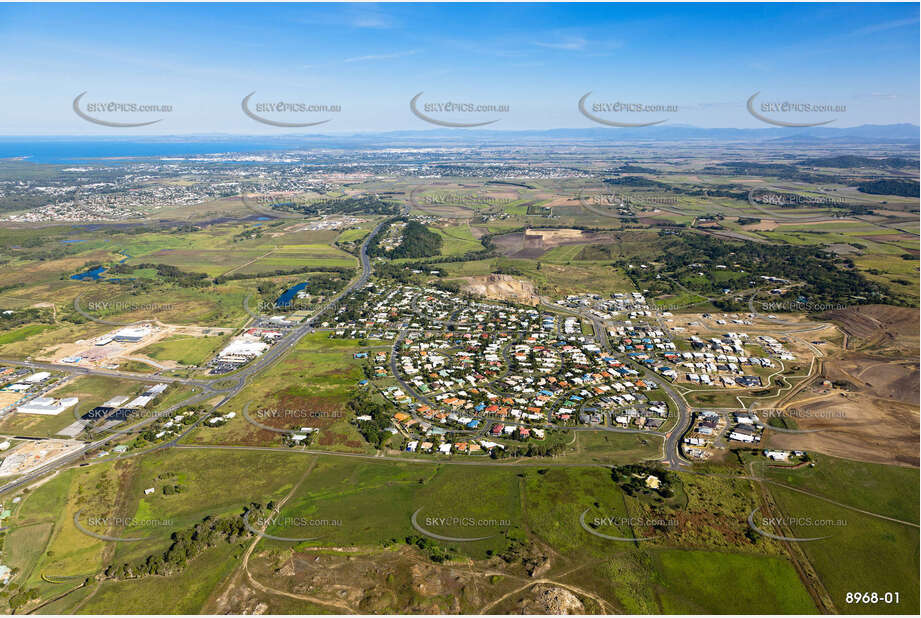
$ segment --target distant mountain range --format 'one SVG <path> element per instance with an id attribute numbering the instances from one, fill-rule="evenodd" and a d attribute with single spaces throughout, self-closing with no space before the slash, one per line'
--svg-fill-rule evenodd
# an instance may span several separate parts
<path id="1" fill-rule="evenodd" d="M 382 136 L 415 138 L 462 139 L 466 137 L 501 141 L 503 138 L 591 140 L 616 141 L 676 141 L 693 139 L 717 141 L 752 141 L 829 142 L 919 142 L 919 127 L 911 123 L 884 125 L 863 125 L 849 128 L 815 127 L 798 129 L 794 128 L 769 127 L 750 129 L 724 128 L 704 128 L 685 125 L 662 125 L 640 128 L 595 128 L 510 131 L 492 130 L 460 130 L 402 131 L 376 134 Z"/>
<path id="2" fill-rule="evenodd" d="M 747 140 L 825 141 L 854 140 L 919 141 L 920 130 L 918 125 L 907 123 L 879 125 L 863 125 L 845 128 L 828 127 L 792 128 L 773 127 L 755 128 L 704 128 L 687 125 L 661 125 L 639 128 L 612 128 L 602 127 L 531 130 L 471 129 L 432 129 L 353 133 L 258 135 L 204 134 L 200 135 L 142 136 L 125 134 L 106 136 L 0 136 L 0 141 L 148 141 L 249 141 L 272 142 L 311 139 L 356 139 L 360 140 L 393 137 L 424 139 L 462 139 L 470 138 L 500 140 L 505 138 L 568 139 L 624 141 L 701 139 L 726 141 Z"/>

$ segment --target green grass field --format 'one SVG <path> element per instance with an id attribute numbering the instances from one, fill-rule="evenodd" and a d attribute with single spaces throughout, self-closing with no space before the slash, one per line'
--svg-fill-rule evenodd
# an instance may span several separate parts
<path id="1" fill-rule="evenodd" d="M 482 244 L 475 239 L 467 225 L 454 225 L 445 227 L 429 227 L 429 229 L 439 234 L 443 239 L 442 243 L 441 254 L 448 256 L 462 255 L 469 252 L 483 250 Z"/>
<path id="2" fill-rule="evenodd" d="M 716 552 L 669 550 L 652 553 L 658 577 L 651 584 L 655 587 L 663 613 L 706 613 L 729 614 L 787 613 L 817 613 L 815 606 L 799 579 L 793 566 L 784 558 Z"/>
<path id="3" fill-rule="evenodd" d="M 175 335 L 141 349 L 139 352 L 159 361 L 172 360 L 184 365 L 200 365 L 209 359 L 226 341 L 225 337 L 219 336 L 211 336 L 199 337 L 180 335 Z"/>
<path id="4" fill-rule="evenodd" d="M 177 575 L 148 577 L 138 581 L 114 581 L 101 583 L 91 599 L 80 608 L 79 614 L 98 614 L 115 612 L 132 613 L 138 612 L 162 614 L 181 613 L 194 614 L 200 611 L 218 586 L 239 563 L 239 558 L 244 550 L 245 542 L 232 545 L 221 545 L 191 561 L 187 568 Z M 179 590 L 183 591 L 180 596 L 175 593 Z"/>
<path id="5" fill-rule="evenodd" d="M 919 531 L 917 527 L 908 526 L 861 514 L 815 498 L 770 485 L 770 490 L 784 516 L 794 520 L 790 527 L 794 536 L 805 538 L 829 536 L 825 539 L 799 543 L 828 591 L 837 610 L 842 613 L 918 614 L 919 608 Z M 898 605 L 864 605 L 846 602 L 847 592 L 898 592 L 901 598 Z"/>
<path id="6" fill-rule="evenodd" d="M 7 344 L 22 341 L 32 336 L 54 327 L 49 324 L 31 324 L 8 331 L 0 333 L 0 347 Z"/>
<path id="7" fill-rule="evenodd" d="M 517 467 L 473 468 L 441 463 L 401 463 L 300 454 L 204 449 L 159 452 L 121 462 L 75 469 L 36 489 L 13 517 L 21 526 L 12 537 L 22 542 L 10 556 L 32 584 L 50 597 L 68 590 L 72 583 L 42 583 L 40 575 L 93 574 L 110 562 L 133 561 L 166 548 L 171 530 L 186 528 L 208 515 L 231 516 L 247 503 L 281 499 L 304 478 L 267 533 L 306 541 L 261 540 L 257 551 L 279 552 L 314 547 L 355 547 L 359 553 L 386 552 L 389 542 L 403 548 L 403 538 L 417 534 L 409 518 L 418 510 L 418 523 L 433 533 L 462 538 L 488 536 L 484 541 L 432 541 L 455 555 L 481 560 L 516 547 L 517 540 L 532 536 L 561 555 L 560 573 L 581 564 L 580 574 L 563 580 L 589 587 L 624 611 L 743 613 L 815 613 L 815 608 L 791 565 L 772 541 L 749 542 L 741 533 L 755 498 L 747 481 L 682 474 L 675 503 L 627 496 L 616 486 L 607 468 Z M 80 612 L 127 611 L 141 603 L 149 611 L 200 611 L 237 562 L 247 542 L 210 548 L 178 575 L 120 582 L 104 581 Z M 894 560 L 910 565 L 917 550 L 917 530 L 891 529 L 876 522 L 856 522 L 849 511 L 843 516 L 855 524 L 847 534 L 883 534 L 879 539 L 846 538 L 847 542 L 806 548 L 832 594 L 858 586 L 885 586 L 902 591 L 904 602 L 911 608 L 911 574 L 870 566 L 870 560 Z M 107 544 L 77 533 L 71 520 L 77 507 L 90 514 L 119 513 L 141 521 L 168 520 L 171 525 L 154 531 L 152 539 L 143 543 Z M 580 526 L 579 517 L 587 508 L 589 523 L 598 518 L 638 518 L 654 514 L 675 519 L 680 528 L 645 544 L 620 543 L 591 535 Z M 601 525 L 598 532 L 625 537 L 648 535 L 651 530 L 627 524 Z M 879 572 L 871 577 L 857 566 L 851 575 L 826 570 L 853 559 L 853 551 L 863 552 L 860 563 Z M 791 505 L 806 514 L 839 517 L 818 500 L 813 506 L 794 496 Z M 71 595 L 53 607 L 70 608 L 84 598 L 82 592 Z M 169 496 L 160 490 L 166 485 L 180 485 L 183 491 Z M 178 606 L 168 593 L 175 589 L 187 590 Z M 143 529 L 136 527 L 108 531 L 126 535 Z M 153 486 L 156 492 L 145 497 L 144 488 Z M 786 513 L 786 496 L 777 496 Z M 873 553 L 882 541 L 885 551 Z"/>
<path id="8" fill-rule="evenodd" d="M 371 227 L 356 227 L 343 230 L 336 239 L 337 243 L 354 242 L 363 239 L 370 231 Z"/>
<path id="9" fill-rule="evenodd" d="M 253 413 L 260 409 L 294 410 L 303 415 L 319 412 L 325 415 L 303 421 L 297 426 L 306 425 L 319 427 L 320 431 L 311 446 L 339 450 L 369 450 L 368 445 L 349 421 L 345 407 L 362 375 L 360 360 L 354 359 L 353 354 L 359 349 L 357 340 L 329 338 L 327 333 L 317 332 L 304 337 L 292 352 L 259 376 L 227 404 L 226 411 L 237 411 L 237 416 L 222 427 L 203 427 L 186 438 L 193 443 L 224 444 L 280 444 L 281 434 L 257 428 L 245 420 L 240 412 L 248 402 Z M 289 424 L 295 423 L 299 418 L 293 418 Z"/>
<path id="10" fill-rule="evenodd" d="M 662 455 L 662 438 L 656 435 L 613 432 L 599 430 L 597 431 L 582 431 L 574 432 L 575 436 L 574 451 L 565 455 L 565 460 L 582 463 L 621 464 L 656 459 Z"/>
<path id="11" fill-rule="evenodd" d="M 383 542 L 420 534 L 411 526 L 411 515 L 420 508 L 417 523 L 436 534 L 465 538 L 492 537 L 482 541 L 454 543 L 444 543 L 471 557 L 484 559 L 487 551 L 505 548 L 504 530 L 521 526 L 516 471 L 497 468 L 470 475 L 462 467 L 424 464 L 381 464 L 370 462 L 354 462 L 322 457 L 302 487 L 282 511 L 280 521 L 294 521 L 298 518 L 316 521 L 335 521 L 339 523 L 311 527 L 298 525 L 278 526 L 268 530 L 270 534 L 292 538 L 317 538 L 304 546 L 379 546 Z M 473 491 L 479 496 L 476 501 L 458 499 Z M 487 519 L 510 523 L 505 525 L 479 524 Z M 452 521 L 430 523 L 429 519 L 448 519 Z M 276 545 L 282 542 L 268 541 Z"/>
<path id="12" fill-rule="evenodd" d="M 919 521 L 918 504 L 919 500 L 918 469 L 854 461 L 813 453 L 809 453 L 816 466 L 785 470 L 781 468 L 765 467 L 763 472 L 767 478 L 801 489 L 807 490 L 854 507 L 915 523 Z"/>
<path id="13" fill-rule="evenodd" d="M 613 518 L 629 516 L 624 494 L 611 480 L 609 471 L 598 469 L 550 469 L 542 473 L 530 472 L 525 476 L 524 510 L 528 527 L 540 538 L 557 550 L 566 554 L 584 555 L 599 559 L 604 557 L 614 549 L 628 548 L 630 544 L 616 543 L 589 534 L 580 527 L 579 517 L 585 509 L 591 509 L 587 522 L 596 516 Z M 634 533 L 629 526 L 606 527 L 598 531 L 614 536 L 633 537 Z"/>

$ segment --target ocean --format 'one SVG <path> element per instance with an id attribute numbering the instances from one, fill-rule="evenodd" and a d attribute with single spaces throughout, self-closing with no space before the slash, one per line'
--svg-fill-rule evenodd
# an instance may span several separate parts
<path id="1" fill-rule="evenodd" d="M 132 158 L 197 155 L 234 152 L 249 152 L 265 150 L 282 150 L 294 147 L 291 141 L 279 141 L 251 139 L 206 140 L 200 141 L 170 141 L 110 140 L 106 139 L 92 140 L 73 140 L 38 138 L 33 140 L 8 138 L 0 140 L 0 159 L 21 158 L 34 163 L 67 165 L 85 162 L 119 164 L 119 159 Z"/>

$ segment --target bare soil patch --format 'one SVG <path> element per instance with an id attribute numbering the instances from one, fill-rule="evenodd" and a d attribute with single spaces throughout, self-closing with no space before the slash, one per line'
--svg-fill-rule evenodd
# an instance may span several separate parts
<path id="1" fill-rule="evenodd" d="M 918 445 L 919 441 L 919 352 L 918 313 L 915 309 L 875 305 L 859 306 L 828 312 L 823 317 L 834 322 L 847 336 L 847 349 L 822 362 L 822 370 L 814 383 L 787 405 L 800 411 L 795 418 L 798 430 L 819 430 L 806 434 L 787 434 L 771 431 L 770 445 L 785 448 L 799 448 L 857 460 L 918 467 L 919 463 Z"/>
<path id="2" fill-rule="evenodd" d="M 492 240 L 500 252 L 508 257 L 525 258 L 538 258 L 554 247 L 573 244 L 588 244 L 600 242 L 609 242 L 613 240 L 611 233 L 586 231 L 574 229 L 561 229 L 545 230 L 532 229 L 521 232 L 497 236 Z"/>
<path id="3" fill-rule="evenodd" d="M 759 222 L 754 224 L 742 225 L 742 228 L 746 230 L 757 231 L 769 231 L 773 230 L 777 228 L 778 224 L 775 220 L 763 219 Z"/>
<path id="4" fill-rule="evenodd" d="M 579 615 L 585 613 L 585 607 L 577 595 L 562 587 L 550 585 L 539 585 L 532 588 L 530 592 L 518 604 L 516 610 L 523 614 L 552 615 Z"/>
<path id="5" fill-rule="evenodd" d="M 806 390 L 801 398 L 791 403 L 789 407 L 796 409 L 796 422 L 798 430 L 819 430 L 812 433 L 793 434 L 768 431 L 770 436 L 768 442 L 772 447 L 820 452 L 832 456 L 869 462 L 917 467 L 919 463 L 918 448 L 919 438 L 919 419 L 917 406 L 860 393 L 843 392 L 837 389 L 827 389 L 827 394 L 817 396 L 814 390 Z"/>
<path id="6" fill-rule="evenodd" d="M 887 356 L 900 356 L 917 359 L 919 352 L 919 313 L 917 309 L 879 305 L 863 305 L 827 312 L 823 315 L 823 319 L 835 322 L 849 336 L 848 349 L 865 351 Z"/>
<path id="7" fill-rule="evenodd" d="M 274 590 L 339 608 L 347 607 L 357 613 L 469 613 L 484 602 L 484 594 L 493 587 L 488 582 L 488 571 L 479 574 L 465 565 L 441 566 L 418 560 L 407 547 L 388 552 L 373 551 L 365 553 L 357 548 L 345 548 L 340 556 L 335 548 L 323 548 L 317 551 L 296 552 L 285 558 L 265 552 L 254 555 L 250 563 L 251 572 L 256 579 L 272 586 Z"/>
<path id="8" fill-rule="evenodd" d="M 491 299 L 506 300 L 533 306 L 539 304 L 540 300 L 535 287 L 531 281 L 509 275 L 499 274 L 491 274 L 484 276 L 475 276 L 464 278 L 467 282 L 464 286 L 465 291 Z"/>

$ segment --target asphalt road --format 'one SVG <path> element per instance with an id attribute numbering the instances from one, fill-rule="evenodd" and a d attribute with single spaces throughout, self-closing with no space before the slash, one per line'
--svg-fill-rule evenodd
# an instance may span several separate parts
<path id="1" fill-rule="evenodd" d="M 678 420 L 675 426 L 665 436 L 664 455 L 668 467 L 674 470 L 687 468 L 691 463 L 681 455 L 681 439 L 687 431 L 692 421 L 691 409 L 684 400 L 671 386 L 664 377 L 660 376 L 637 364 L 638 369 L 644 378 L 654 378 L 656 382 L 676 406 L 678 413 Z M 596 336 L 596 340 L 608 353 L 615 354 L 607 335 L 607 330 L 600 318 L 590 314 L 582 314 L 584 318 L 591 320 Z"/>
<path id="2" fill-rule="evenodd" d="M 23 361 L 12 359 L 0 359 L 1 364 L 51 371 L 63 371 L 75 375 L 96 375 L 136 381 L 149 382 L 153 381 L 171 383 L 179 383 L 203 386 L 207 381 L 185 378 L 165 376 L 157 376 L 119 371 L 44 362 Z"/>
<path id="3" fill-rule="evenodd" d="M 158 415 L 126 428 L 109 434 L 103 439 L 90 442 L 75 452 L 47 464 L 0 487 L 1 494 L 29 484 L 41 477 L 77 461 L 86 454 L 102 447 L 114 438 L 133 432 L 185 406 L 207 400 L 219 394 L 225 395 L 212 407 L 212 413 L 237 395 L 246 385 L 248 379 L 266 369 L 291 349 L 306 335 L 317 330 L 312 326 L 320 316 L 368 282 L 372 271 L 367 249 L 371 241 L 383 226 L 383 221 L 375 227 L 362 244 L 359 255 L 362 271 L 359 276 L 300 326 L 291 331 L 261 357 L 232 376 L 214 381 L 155 376 L 64 365 L 0 360 L 5 363 L 33 368 L 63 370 L 78 374 L 101 375 L 148 382 L 155 381 L 186 384 L 198 387 L 201 392 L 163 411 Z M 661 387 L 674 402 L 678 409 L 679 419 L 675 427 L 665 435 L 665 460 L 671 469 L 687 468 L 689 462 L 680 455 L 680 441 L 691 422 L 690 409 L 682 398 L 659 376 L 655 376 Z M 430 401 L 418 393 L 401 378 L 396 363 L 397 342 L 406 334 L 402 331 L 394 342 L 390 360 L 390 367 L 399 384 L 407 391 L 430 405 Z M 613 354 L 604 324 L 595 316 L 582 314 L 594 324 L 597 341 L 609 352 Z M 178 443 L 181 438 L 204 420 L 204 416 L 178 436 L 149 450 L 165 448 L 208 448 L 199 446 L 187 447 Z M 269 447 L 240 447 L 252 450 L 283 450 L 288 452 L 292 449 Z M 485 433 L 485 426 L 482 430 L 472 431 L 459 430 L 454 433 Z M 214 384 L 230 382 L 234 384 L 218 389 Z M 559 464 L 563 466 L 581 467 L 586 464 Z M 624 430 L 630 433 L 656 433 L 646 431 Z M 495 465 L 486 462 L 480 463 L 469 462 L 473 465 Z M 323 455 L 324 451 L 304 451 Z M 641 367 L 644 376 L 648 375 L 647 370 Z M 620 428 L 608 428 L 612 430 L 625 431 Z M 532 465 L 546 466 L 546 462 Z M 399 461 L 408 461 L 400 456 Z M 594 428 L 578 428 L 589 430 Z"/>
<path id="4" fill-rule="evenodd" d="M 266 369 L 296 345 L 302 337 L 314 330 L 312 325 L 317 318 L 353 292 L 366 284 L 372 272 L 367 250 L 370 242 L 385 223 L 381 222 L 369 234 L 361 246 L 359 257 L 362 268 L 361 275 L 330 300 L 302 325 L 293 330 L 258 359 L 232 376 L 215 382 L 234 381 L 233 385 L 226 388 L 216 388 L 212 381 L 152 376 L 107 370 L 42 363 L 0 360 L 4 363 L 32 368 L 62 370 L 77 374 L 103 375 L 112 377 L 149 382 L 153 381 L 188 384 L 200 388 L 202 392 L 174 405 L 158 414 L 133 425 L 107 435 L 101 439 L 89 442 L 72 453 L 42 466 L 0 487 L 0 495 L 28 484 L 45 475 L 80 460 L 88 453 L 100 448 L 113 439 L 144 427 L 167 415 L 171 414 L 182 407 L 203 401 L 222 393 L 223 397 L 211 410 L 216 410 L 237 395 L 246 385 L 247 379 Z M 175 446 L 179 436 L 164 445 L 155 448 Z"/>

